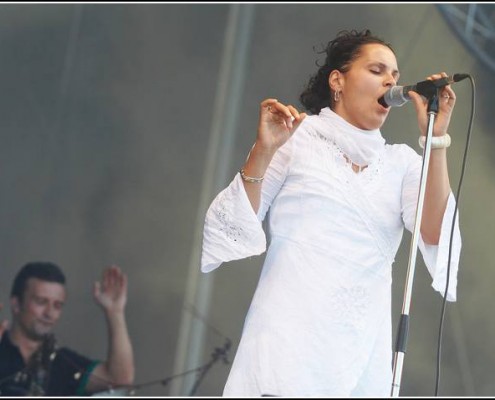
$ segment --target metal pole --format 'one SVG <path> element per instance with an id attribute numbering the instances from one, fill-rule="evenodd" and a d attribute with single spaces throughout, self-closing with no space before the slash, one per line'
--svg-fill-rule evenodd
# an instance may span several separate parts
<path id="1" fill-rule="evenodd" d="M 438 92 L 428 100 L 428 125 L 426 138 L 423 155 L 423 159 L 420 182 L 415 221 L 411 243 L 408 269 L 406 278 L 406 282 L 402 312 L 397 335 L 396 348 L 394 359 L 392 388 L 391 393 L 391 397 L 398 397 L 400 388 L 404 355 L 406 351 L 409 326 L 409 314 L 413 281 L 421 223 L 426 187 L 428 169 L 431 150 L 431 141 L 435 116 L 438 111 Z"/>
<path id="2" fill-rule="evenodd" d="M 251 4 L 230 4 L 224 41 L 224 47 L 216 94 L 205 166 L 202 182 L 203 182 L 195 228 L 193 244 L 191 252 L 188 277 L 174 364 L 174 376 L 201 365 L 204 344 L 205 324 L 195 319 L 191 311 L 191 305 L 203 316 L 207 318 L 214 279 L 213 274 L 201 274 L 200 265 L 202 234 L 205 214 L 209 204 L 214 196 L 228 181 L 232 150 L 237 129 L 246 72 L 247 59 L 254 17 L 255 5 Z M 171 384 L 170 396 L 188 396 L 195 379 L 189 375 L 174 380 Z"/>

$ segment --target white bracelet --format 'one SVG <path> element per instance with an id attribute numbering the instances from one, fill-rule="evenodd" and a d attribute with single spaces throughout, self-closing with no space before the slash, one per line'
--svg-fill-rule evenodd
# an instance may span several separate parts
<path id="1" fill-rule="evenodd" d="M 243 180 L 247 182 L 254 183 L 260 183 L 263 181 L 264 177 L 258 177 L 260 178 L 255 177 L 251 177 L 246 175 L 245 176 L 244 169 L 241 168 L 240 170 L 240 174 Z"/>
<path id="2" fill-rule="evenodd" d="M 434 149 L 448 148 L 451 144 L 451 139 L 450 135 L 447 132 L 445 135 L 439 136 L 432 136 L 431 141 L 431 148 Z M 426 137 L 426 136 L 421 135 L 419 138 L 419 146 L 423 149 L 425 145 Z"/>

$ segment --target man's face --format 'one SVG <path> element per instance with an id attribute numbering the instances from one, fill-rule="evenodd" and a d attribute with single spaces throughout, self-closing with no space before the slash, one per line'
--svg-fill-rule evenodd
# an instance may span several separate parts
<path id="1" fill-rule="evenodd" d="M 22 300 L 15 297 L 11 298 L 14 321 L 23 333 L 32 340 L 42 340 L 45 335 L 52 332 L 61 315 L 63 306 L 66 299 L 66 291 L 64 285 L 58 283 L 45 281 L 35 278 L 29 278 L 24 292 Z"/>

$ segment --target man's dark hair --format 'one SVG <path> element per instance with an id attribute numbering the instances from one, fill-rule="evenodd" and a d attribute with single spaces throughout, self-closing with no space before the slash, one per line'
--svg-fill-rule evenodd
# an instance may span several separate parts
<path id="1" fill-rule="evenodd" d="M 23 266 L 16 276 L 13 283 L 11 291 L 11 297 L 17 297 L 21 302 L 23 299 L 23 295 L 29 278 L 36 278 L 45 281 L 59 283 L 63 285 L 65 284 L 66 280 L 65 276 L 59 266 L 50 262 L 30 262 Z"/>
<path id="2" fill-rule="evenodd" d="M 307 110 L 314 114 L 318 114 L 322 108 L 329 107 L 333 108 L 333 100 L 328 81 L 330 73 L 334 70 L 338 70 L 342 72 L 348 71 L 352 62 L 359 56 L 362 46 L 369 44 L 380 44 L 388 47 L 393 51 L 392 46 L 378 37 L 373 35 L 369 29 L 359 32 L 355 30 L 347 31 L 341 31 L 337 34 L 336 38 L 329 42 L 324 50 L 317 53 L 326 55 L 325 63 L 321 66 L 315 63 L 320 67 L 316 74 L 311 77 L 305 89 L 300 96 L 300 102 Z"/>

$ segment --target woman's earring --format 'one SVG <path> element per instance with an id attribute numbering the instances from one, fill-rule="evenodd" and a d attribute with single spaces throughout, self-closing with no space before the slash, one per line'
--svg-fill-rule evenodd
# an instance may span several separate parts
<path id="1" fill-rule="evenodd" d="M 337 102 L 339 101 L 340 97 L 340 93 L 337 89 L 334 93 L 334 101 Z"/>

